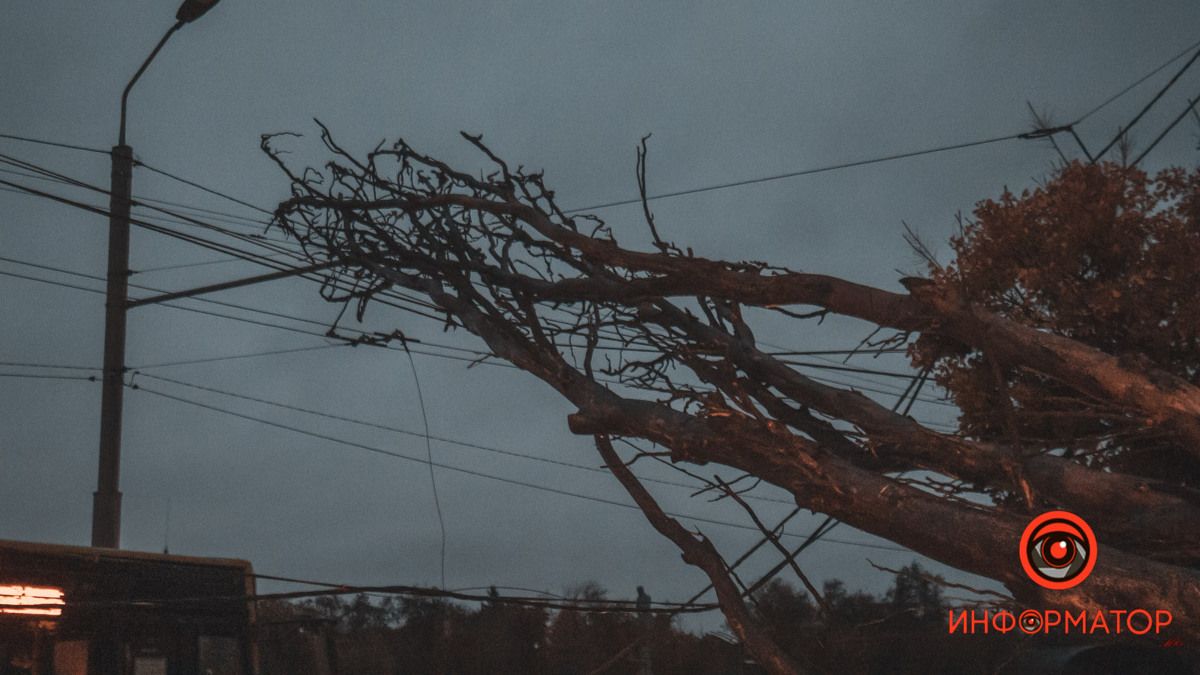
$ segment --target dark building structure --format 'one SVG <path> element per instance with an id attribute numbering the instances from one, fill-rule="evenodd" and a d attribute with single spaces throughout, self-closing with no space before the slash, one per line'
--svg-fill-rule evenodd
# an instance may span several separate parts
<path id="1" fill-rule="evenodd" d="M 241 560 L 193 557 L 0 540 L 0 675 L 257 675 L 257 658 L 252 637 L 254 607 L 246 598 L 255 594 L 251 564 Z"/>

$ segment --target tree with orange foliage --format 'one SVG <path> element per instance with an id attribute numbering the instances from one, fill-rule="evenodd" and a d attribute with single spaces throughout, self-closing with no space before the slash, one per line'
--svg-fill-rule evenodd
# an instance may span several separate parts
<path id="1" fill-rule="evenodd" d="M 1042 186 L 1018 195 L 1006 191 L 999 199 L 982 201 L 951 245 L 956 259 L 944 268 L 931 264 L 933 281 L 954 291 L 964 301 L 1031 328 L 1070 339 L 1123 360 L 1130 368 L 1162 371 L 1192 386 L 1200 385 L 1200 193 L 1200 172 L 1169 168 L 1152 177 L 1135 167 L 1070 163 Z M 1200 455 L 1194 440 L 1134 407 L 1092 396 L 1052 376 L 1023 366 L 1019 361 L 989 358 L 986 347 L 969 349 L 927 333 L 916 342 L 916 363 L 934 367 L 937 379 L 961 410 L 960 431 L 970 437 L 1018 446 L 1021 454 L 1053 453 L 1095 468 L 1104 468 L 1196 488 L 1200 482 Z"/>

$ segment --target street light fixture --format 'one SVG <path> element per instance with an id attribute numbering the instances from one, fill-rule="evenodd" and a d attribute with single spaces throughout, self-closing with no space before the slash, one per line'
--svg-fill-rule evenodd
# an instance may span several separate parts
<path id="1" fill-rule="evenodd" d="M 219 0 L 184 0 L 176 14 L 176 19 L 183 23 L 189 23 L 197 19 L 216 5 Z"/>
<path id="2" fill-rule="evenodd" d="M 186 24 L 195 20 L 212 8 L 220 0 L 185 0 L 176 12 L 176 23 L 166 32 L 123 90 L 121 98 L 118 144 L 111 149 L 111 165 L 110 215 L 107 268 L 105 341 L 98 476 L 98 484 L 93 503 L 92 546 L 119 549 L 120 535 L 121 494 L 119 490 L 120 457 L 125 365 L 126 317 L 128 305 L 129 241 L 133 159 L 132 148 L 126 144 L 126 111 L 128 97 L 132 88 L 171 36 Z"/>

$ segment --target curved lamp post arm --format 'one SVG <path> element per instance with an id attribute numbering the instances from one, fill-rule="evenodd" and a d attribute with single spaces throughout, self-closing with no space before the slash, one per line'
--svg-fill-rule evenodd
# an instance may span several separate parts
<path id="1" fill-rule="evenodd" d="M 119 132 L 119 145 L 126 145 L 126 113 L 128 97 L 132 88 L 172 35 L 186 24 L 194 21 L 211 9 L 220 0 L 185 0 L 178 9 L 176 15 L 176 22 L 164 35 L 124 88 L 121 99 L 120 127 Z"/>
<path id="2" fill-rule="evenodd" d="M 164 35 L 124 88 L 121 99 L 119 138 L 118 145 L 126 145 L 126 113 L 128 97 L 132 88 L 171 36 L 184 25 L 185 21 L 177 21 Z"/>

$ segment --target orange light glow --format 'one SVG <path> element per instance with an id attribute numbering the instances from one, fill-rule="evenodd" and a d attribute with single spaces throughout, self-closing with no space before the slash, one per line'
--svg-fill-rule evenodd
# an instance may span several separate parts
<path id="1" fill-rule="evenodd" d="M 17 585 L 0 585 L 0 614 L 16 614 L 50 616 L 60 616 L 62 612 L 61 607 L 48 607 L 48 605 L 64 605 L 63 593 L 60 589 Z"/>

